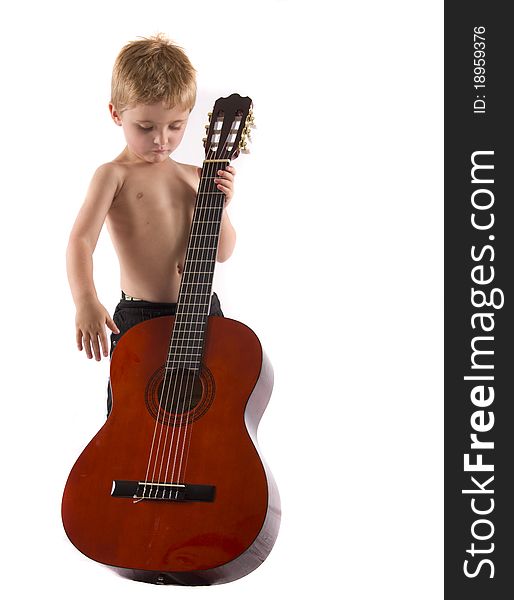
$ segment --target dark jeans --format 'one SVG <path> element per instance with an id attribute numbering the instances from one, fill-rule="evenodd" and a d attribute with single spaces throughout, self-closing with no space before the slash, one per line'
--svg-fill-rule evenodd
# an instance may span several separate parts
<path id="1" fill-rule="evenodd" d="M 117 334 L 111 333 L 111 341 L 110 356 L 122 335 L 131 327 L 146 320 L 163 316 L 176 315 L 177 303 L 157 303 L 141 300 L 126 300 L 122 299 L 117 305 L 113 315 L 113 319 L 121 333 Z M 220 304 L 218 296 L 214 292 L 211 298 L 210 315 L 215 316 L 224 316 Z M 107 415 L 110 414 L 112 407 L 112 399 L 110 382 L 109 380 L 107 396 Z"/>

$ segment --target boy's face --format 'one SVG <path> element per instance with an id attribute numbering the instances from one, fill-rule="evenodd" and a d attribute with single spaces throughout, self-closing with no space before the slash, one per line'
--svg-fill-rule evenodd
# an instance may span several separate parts
<path id="1" fill-rule="evenodd" d="M 116 124 L 122 126 L 128 148 L 138 159 L 151 163 L 158 163 L 166 161 L 169 155 L 179 146 L 184 134 L 190 111 L 181 107 L 166 108 L 162 102 L 150 105 L 138 104 L 133 107 L 124 110 L 120 115 L 110 102 L 109 106 L 111 116 Z"/>

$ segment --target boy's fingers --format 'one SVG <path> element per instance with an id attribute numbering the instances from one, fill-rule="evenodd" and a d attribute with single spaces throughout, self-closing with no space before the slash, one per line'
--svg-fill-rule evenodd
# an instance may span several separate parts
<path id="1" fill-rule="evenodd" d="M 227 195 L 230 195 L 232 191 L 233 190 L 229 187 L 222 184 L 217 184 L 217 188 L 221 191 Z"/>
<path id="2" fill-rule="evenodd" d="M 119 335 L 120 331 L 113 319 L 109 317 L 106 319 L 106 323 L 110 330 Z"/>
<path id="3" fill-rule="evenodd" d="M 219 178 L 222 179 L 233 181 L 234 179 L 233 173 L 232 173 L 228 171 L 219 170 L 217 174 L 218 174 Z"/>
<path id="4" fill-rule="evenodd" d="M 98 337 L 95 335 L 92 340 L 92 346 L 94 354 L 95 360 L 100 361 L 101 357 L 100 356 L 100 348 L 98 340 Z"/>
<path id="5" fill-rule="evenodd" d="M 92 358 L 92 355 L 90 343 L 90 339 L 88 334 L 86 334 L 83 338 L 83 343 L 87 358 L 90 359 Z"/>
<path id="6" fill-rule="evenodd" d="M 108 349 L 107 338 L 104 330 L 100 334 L 100 341 L 103 354 L 106 358 L 108 355 Z"/>
<path id="7" fill-rule="evenodd" d="M 76 335 L 76 344 L 79 351 L 82 351 L 83 347 L 82 340 L 82 332 L 79 330 L 77 330 Z"/>

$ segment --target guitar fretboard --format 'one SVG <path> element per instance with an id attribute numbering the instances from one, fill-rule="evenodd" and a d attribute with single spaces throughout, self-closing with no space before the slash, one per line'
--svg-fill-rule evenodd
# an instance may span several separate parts
<path id="1" fill-rule="evenodd" d="M 176 315 L 166 368 L 185 368 L 199 371 L 207 322 L 209 314 L 213 280 L 225 195 L 218 190 L 214 181 L 217 170 L 227 165 L 229 161 L 204 161 L 195 206 L 179 293 Z"/>

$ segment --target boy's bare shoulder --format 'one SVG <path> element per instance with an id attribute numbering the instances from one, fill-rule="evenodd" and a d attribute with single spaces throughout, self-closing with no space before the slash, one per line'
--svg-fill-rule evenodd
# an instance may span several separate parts
<path id="1" fill-rule="evenodd" d="M 194 165 L 182 163 L 175 161 L 174 161 L 177 166 L 177 168 L 181 170 L 185 175 L 198 179 L 199 177 L 198 167 Z"/>
<path id="2" fill-rule="evenodd" d="M 97 173 L 99 176 L 110 177 L 112 178 L 121 175 L 125 168 L 123 164 L 115 161 L 111 161 L 102 164 L 98 166 L 95 172 L 95 176 Z"/>
<path id="3" fill-rule="evenodd" d="M 120 191 L 128 174 L 128 166 L 122 163 L 114 161 L 110 161 L 102 164 L 94 171 L 93 179 L 107 185 L 111 190 L 114 189 L 114 197 L 116 197 Z"/>

